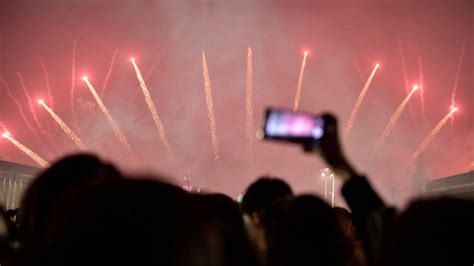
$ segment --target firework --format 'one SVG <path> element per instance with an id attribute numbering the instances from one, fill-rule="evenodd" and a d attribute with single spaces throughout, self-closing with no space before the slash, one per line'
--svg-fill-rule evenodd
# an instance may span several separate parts
<path id="1" fill-rule="evenodd" d="M 366 95 L 374 77 L 376 72 L 380 65 L 376 64 L 374 68 L 369 77 L 365 83 L 358 97 L 353 109 L 351 113 L 344 133 L 344 137 L 347 138 L 350 133 L 351 130 L 356 117 L 362 102 L 364 99 L 365 95 Z"/>
<path id="2" fill-rule="evenodd" d="M 73 41 L 72 48 L 71 69 L 71 79 L 70 100 L 70 105 L 73 123 L 76 128 L 76 130 L 79 130 L 79 126 L 77 121 L 75 109 L 75 97 L 76 77 L 76 46 L 77 42 L 75 38 Z"/>
<path id="3" fill-rule="evenodd" d="M 115 120 L 112 117 L 98 94 L 92 84 L 91 84 L 86 76 L 84 76 L 83 79 L 95 99 L 98 106 L 102 112 L 107 121 L 110 125 L 123 146 L 128 153 L 131 154 L 133 153 L 131 147 L 128 142 L 124 134 L 123 134 Z"/>
<path id="4" fill-rule="evenodd" d="M 409 82 L 406 63 L 404 52 L 402 46 L 401 41 L 398 42 L 398 43 L 400 55 L 401 61 L 402 70 L 403 74 L 405 88 L 407 93 L 409 93 Z"/>
<path id="5" fill-rule="evenodd" d="M 116 48 L 111 58 L 111 60 L 108 71 L 107 72 L 106 76 L 103 83 L 101 91 L 101 95 L 104 95 L 106 88 L 112 72 L 113 70 L 114 65 L 115 61 L 118 51 Z"/>
<path id="6" fill-rule="evenodd" d="M 249 155 L 252 151 L 253 142 L 255 135 L 253 132 L 253 127 L 254 129 L 253 123 L 254 117 L 253 119 L 254 114 L 253 105 L 253 64 L 252 51 L 250 47 L 248 47 L 247 64 L 247 76 L 245 92 L 246 98 L 246 132 L 249 143 Z"/>
<path id="7" fill-rule="evenodd" d="M 460 78 L 463 61 L 464 60 L 465 50 L 466 43 L 464 41 L 461 53 L 461 56 L 458 63 L 456 72 L 455 77 L 454 84 L 452 89 L 451 98 L 451 107 L 455 108 L 454 107 L 456 104 L 456 96 Z M 450 117 L 453 118 L 454 116 Z M 450 121 L 453 122 L 453 120 Z"/>
<path id="8" fill-rule="evenodd" d="M 211 81 L 210 83 L 209 73 L 205 54 L 203 51 L 202 56 L 203 72 L 204 86 L 206 98 L 206 102 L 208 113 L 209 122 L 211 133 L 211 138 L 213 147 L 214 157 L 214 161 L 218 162 L 219 158 L 219 150 L 217 134 L 215 117 L 214 110 L 212 94 Z"/>
<path id="9" fill-rule="evenodd" d="M 360 66 L 356 60 L 353 60 L 353 63 L 358 73 L 361 80 L 361 82 L 365 82 L 365 79 L 361 69 Z"/>
<path id="10" fill-rule="evenodd" d="M 40 60 L 42 68 L 46 86 L 48 95 L 48 101 L 50 104 L 52 109 L 53 107 L 54 109 L 54 105 L 52 93 L 52 89 L 50 83 L 49 76 L 48 72 L 47 67 L 43 59 L 41 58 Z"/>
<path id="11" fill-rule="evenodd" d="M 425 138 L 421 144 L 418 147 L 414 153 L 411 157 L 409 161 L 409 163 L 415 162 L 417 159 L 424 151 L 434 139 L 439 132 L 442 128 L 449 120 L 454 114 L 454 113 L 458 111 L 458 108 L 453 106 L 454 107 L 451 107 L 450 111 L 444 118 L 440 120 L 436 126 L 433 129 Z"/>
<path id="12" fill-rule="evenodd" d="M 151 114 L 156 126 L 158 130 L 159 136 L 169 158 L 172 162 L 174 160 L 174 156 L 170 145 L 165 132 L 164 127 L 159 116 L 155 105 L 152 100 L 150 93 L 139 69 L 133 57 L 131 60 L 138 80 L 144 96 L 145 101 Z"/>
<path id="13" fill-rule="evenodd" d="M 297 111 L 298 107 L 299 107 L 301 94 L 302 86 L 304 75 L 305 66 L 308 53 L 306 50 L 304 53 L 304 56 L 301 65 L 300 72 L 296 89 L 296 93 L 294 101 L 293 111 Z"/>
<path id="14" fill-rule="evenodd" d="M 16 73 L 20 83 L 20 85 L 24 93 L 25 97 L 26 97 L 30 112 L 32 114 L 33 120 L 36 125 L 39 129 L 41 133 L 48 136 L 49 135 L 43 127 L 41 123 L 40 123 L 36 113 L 36 109 L 35 109 L 33 101 L 31 97 L 25 84 L 24 79 L 21 74 L 17 72 L 18 73 Z"/>
<path id="15" fill-rule="evenodd" d="M 409 101 L 415 92 L 419 89 L 419 85 L 414 85 L 412 91 L 409 93 L 398 107 L 394 113 L 391 117 L 381 136 L 376 145 L 376 150 L 383 144 L 397 123 L 401 115 Z"/>
<path id="16" fill-rule="evenodd" d="M 158 61 L 157 59 L 146 74 L 145 73 L 144 80 L 147 81 L 148 79 L 154 71 L 158 65 L 160 61 L 158 57 Z M 132 106 L 136 99 L 140 93 L 141 89 L 138 89 L 135 93 L 131 101 L 130 102 L 129 106 Z"/>
<path id="17" fill-rule="evenodd" d="M 39 100 L 38 103 L 45 108 L 45 109 L 51 116 L 56 122 L 67 136 L 77 145 L 79 149 L 83 150 L 87 149 L 83 142 L 67 125 L 47 104 L 42 100 Z"/>
<path id="18" fill-rule="evenodd" d="M 28 156 L 33 160 L 39 165 L 44 168 L 49 167 L 49 163 L 47 162 L 38 155 L 28 148 L 16 140 L 12 137 L 11 137 L 9 133 L 5 132 L 2 135 L 2 137 L 7 139 L 13 144 L 21 151 Z"/>
<path id="19" fill-rule="evenodd" d="M 28 119 L 26 115 L 22 105 L 12 92 L 5 79 L 1 76 L 0 75 L 0 79 L 7 94 L 10 98 L 15 104 L 16 105 L 20 115 L 22 118 L 25 124 L 30 131 L 38 142 L 41 142 L 38 133 L 34 127 L 32 125 Z"/>
<path id="20" fill-rule="evenodd" d="M 424 88 L 423 66 L 423 65 L 421 56 L 419 56 L 418 59 L 419 73 L 420 99 L 420 105 L 423 117 L 425 121 L 427 120 L 426 115 L 425 109 Z"/>

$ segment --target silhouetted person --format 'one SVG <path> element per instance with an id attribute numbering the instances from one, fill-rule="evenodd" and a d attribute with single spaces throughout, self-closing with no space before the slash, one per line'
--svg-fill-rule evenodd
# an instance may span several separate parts
<path id="1" fill-rule="evenodd" d="M 58 201 L 62 195 L 81 186 L 88 187 L 93 187 L 98 184 L 120 178 L 118 170 L 112 165 L 102 162 L 98 157 L 88 154 L 79 154 L 66 157 L 58 161 L 39 175 L 29 186 L 26 190 L 21 203 L 19 219 L 20 227 L 19 233 L 20 247 L 20 253 L 19 258 L 23 260 L 29 260 L 33 258 L 39 246 L 41 246 L 46 225 L 50 222 L 49 218 L 52 214 L 51 209 L 52 204 Z M 86 195 L 88 190 L 82 189 Z M 25 261 L 24 264 L 29 264 Z"/>
<path id="2" fill-rule="evenodd" d="M 293 192 L 290 186 L 283 180 L 278 178 L 266 177 L 261 177 L 256 181 L 249 186 L 245 192 L 241 203 L 242 209 L 244 213 L 248 215 L 258 224 L 260 219 L 261 213 L 271 204 L 276 200 L 283 198 L 287 196 L 292 196 Z"/>
<path id="3" fill-rule="evenodd" d="M 395 223 L 392 231 L 384 247 L 384 253 L 383 260 L 379 265 L 390 266 L 417 266 L 421 265 L 440 266 L 450 266 L 473 265 L 474 261 L 474 200 L 468 200 L 449 198 L 441 198 L 437 199 L 429 199 L 414 201 L 398 218 Z"/>
<path id="4" fill-rule="evenodd" d="M 246 231 L 242 213 L 237 202 L 236 202 L 226 195 L 220 194 L 206 194 L 202 195 L 195 195 L 196 199 L 204 206 L 208 212 L 208 219 L 206 219 L 217 231 L 222 242 L 222 253 L 223 251 L 225 265 L 230 266 L 239 266 L 243 265 L 250 266 L 254 266 L 258 265 L 257 251 L 252 244 Z"/>
<path id="5" fill-rule="evenodd" d="M 352 221 L 356 230 L 357 235 L 361 242 L 369 265 L 373 265 L 379 255 L 382 241 L 392 224 L 396 214 L 395 209 L 388 207 L 371 186 L 366 177 L 358 173 L 346 157 L 341 146 L 340 142 L 337 119 L 333 116 L 329 114 L 324 114 L 323 117 L 325 124 L 324 134 L 320 142 L 313 144 L 309 144 L 304 147 L 305 151 L 320 154 L 339 179 L 343 180 L 342 193 L 351 211 Z"/>
<path id="6" fill-rule="evenodd" d="M 263 217 L 262 222 L 265 229 L 265 234 L 267 242 L 267 264 L 273 266 L 298 266 L 307 265 L 330 266 L 339 266 L 360 265 L 355 256 L 352 242 L 350 240 L 339 224 L 335 214 L 331 208 L 322 200 L 317 197 L 309 195 L 302 195 L 294 198 L 290 198 L 278 201 L 268 208 Z"/>
<path id="7" fill-rule="evenodd" d="M 261 177 L 249 186 L 245 192 L 242 200 L 240 204 L 244 215 L 244 220 L 248 234 L 259 255 L 259 260 L 264 262 L 265 258 L 265 252 L 266 246 L 263 229 L 261 225 L 261 217 L 265 210 L 274 202 L 280 199 L 293 196 L 293 192 L 290 186 L 282 179 L 270 177 Z"/>
<path id="8" fill-rule="evenodd" d="M 129 180 L 117 180 L 90 190 L 85 194 L 80 191 L 63 195 L 60 202 L 54 206 L 55 212 L 54 222 L 47 225 L 47 240 L 40 252 L 40 259 L 37 265 L 51 266 L 113 265 L 125 265 L 196 266 L 223 266 L 222 244 L 218 231 L 208 224 L 206 210 L 199 205 L 190 194 L 176 186 L 153 180 L 143 180 L 139 177 L 134 177 Z"/>

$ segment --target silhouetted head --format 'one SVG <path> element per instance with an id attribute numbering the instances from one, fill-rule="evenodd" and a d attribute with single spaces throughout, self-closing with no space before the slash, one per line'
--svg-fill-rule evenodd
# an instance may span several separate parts
<path id="1" fill-rule="evenodd" d="M 391 233 L 387 239 L 383 249 L 383 258 L 382 265 L 393 266 L 409 266 L 428 265 L 432 266 L 451 265 L 471 265 L 474 261 L 474 255 L 472 242 L 474 238 L 474 201 L 461 199 L 449 198 L 441 198 L 437 199 L 428 199 L 415 201 L 398 217 Z"/>
<path id="2" fill-rule="evenodd" d="M 40 253 L 40 259 L 37 265 L 58 266 L 62 265 L 81 266 L 92 263 L 98 265 L 151 265 L 174 266 L 222 266 L 221 240 L 215 230 L 205 220 L 203 216 L 206 211 L 194 200 L 193 196 L 176 186 L 154 180 L 143 180 L 139 177 L 134 177 L 133 180 L 118 180 L 98 187 L 89 191 L 86 195 L 78 191 L 74 194 L 69 194 L 62 198 L 61 203 L 55 206 L 55 211 L 58 215 L 47 229 L 48 239 Z"/>
<path id="3" fill-rule="evenodd" d="M 252 245 L 246 231 L 242 213 L 237 202 L 236 202 L 226 195 L 220 194 L 203 194 L 195 196 L 197 200 L 207 211 L 207 216 L 206 220 L 212 227 L 216 229 L 221 240 L 224 260 L 226 265 L 230 266 L 234 265 L 237 266 L 244 265 L 253 266 L 257 264 L 257 258 L 256 251 Z"/>
<path id="4" fill-rule="evenodd" d="M 25 192 L 21 204 L 19 221 L 20 223 L 20 240 L 23 248 L 33 252 L 40 243 L 45 226 L 49 222 L 48 218 L 51 213 L 51 206 L 60 199 L 62 195 L 67 193 L 71 190 L 77 189 L 77 187 L 92 187 L 98 184 L 111 180 L 120 178 L 120 174 L 114 166 L 104 163 L 97 156 L 86 154 L 80 154 L 66 157 L 58 161 L 39 175 L 29 186 Z M 86 193 L 87 189 L 81 189 Z"/>
<path id="5" fill-rule="evenodd" d="M 278 178 L 266 177 L 261 177 L 256 181 L 249 186 L 245 192 L 241 203 L 242 209 L 244 213 L 250 215 L 253 219 L 260 220 L 261 213 L 271 204 L 278 199 L 293 195 L 293 192 L 290 186 L 283 180 Z"/>
<path id="6" fill-rule="evenodd" d="M 289 198 L 276 202 L 268 208 L 263 217 L 263 225 L 265 229 L 265 235 L 267 242 L 267 257 L 268 265 L 277 266 L 285 266 L 312 265 L 326 266 L 358 265 L 354 256 L 352 244 L 339 225 L 335 214 L 331 208 L 323 201 L 317 197 L 308 195 L 303 195 L 293 198 Z"/>

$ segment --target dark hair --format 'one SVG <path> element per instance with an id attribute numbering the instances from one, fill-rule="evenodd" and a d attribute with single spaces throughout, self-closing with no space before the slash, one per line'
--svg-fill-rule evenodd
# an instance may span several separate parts
<path id="1" fill-rule="evenodd" d="M 241 204 L 243 212 L 249 214 L 255 213 L 260 213 L 264 211 L 271 203 L 280 198 L 293 195 L 293 192 L 290 186 L 283 180 L 278 178 L 266 177 L 261 177 L 256 181 L 249 186 L 246 191 L 243 197 Z"/>
<path id="2" fill-rule="evenodd" d="M 38 265 L 56 266 L 65 265 L 76 266 L 92 263 L 98 265 L 151 265 L 174 266 L 220 266 L 221 257 L 220 242 L 214 231 L 203 220 L 200 207 L 193 202 L 192 196 L 180 188 L 173 185 L 153 180 L 143 180 L 139 177 L 133 177 L 133 180 L 118 180 L 98 187 L 90 191 L 85 195 L 79 191 L 75 194 L 66 195 L 56 207 L 55 212 L 59 216 L 48 227 L 48 240 L 41 252 Z"/>
<path id="3" fill-rule="evenodd" d="M 317 197 L 309 195 L 303 195 L 293 198 L 289 198 L 278 201 L 269 207 L 263 216 L 263 224 L 268 247 L 267 254 L 268 265 L 277 266 L 304 265 L 336 266 L 359 265 L 353 252 L 353 247 L 351 242 L 339 225 L 334 212 L 325 202 Z"/>
<path id="4" fill-rule="evenodd" d="M 208 213 L 205 220 L 216 230 L 222 243 L 221 247 L 223 255 L 224 264 L 228 266 L 238 266 L 243 265 L 250 266 L 254 266 L 258 264 L 257 253 L 247 234 L 242 214 L 238 204 L 228 196 L 221 194 L 204 194 L 202 195 L 196 195 L 197 200 L 202 204 Z"/>
<path id="5" fill-rule="evenodd" d="M 90 186 L 112 179 L 116 179 L 120 177 L 118 170 L 113 166 L 102 162 L 98 157 L 88 154 L 78 154 L 63 158 L 55 163 L 39 175 L 28 187 L 21 202 L 19 217 L 20 228 L 19 231 L 19 238 L 22 249 L 22 257 L 29 259 L 41 243 L 44 230 L 49 221 L 48 217 L 51 215 L 51 206 L 61 198 L 67 191 L 83 185 Z"/>
<path id="6" fill-rule="evenodd" d="M 406 266 L 425 265 L 435 266 L 448 265 L 471 265 L 474 261 L 474 255 L 472 242 L 474 237 L 474 200 L 469 200 L 444 197 L 445 198 L 418 200 L 410 204 L 406 211 L 401 214 L 395 222 L 393 229 L 386 240 L 383 248 L 382 265 L 393 266 L 397 266 L 402 265 Z"/>

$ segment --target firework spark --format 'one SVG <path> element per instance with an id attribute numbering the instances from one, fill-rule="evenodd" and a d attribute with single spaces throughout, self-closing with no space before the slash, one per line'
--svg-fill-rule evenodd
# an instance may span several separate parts
<path id="1" fill-rule="evenodd" d="M 46 64 L 42 58 L 40 58 L 41 66 L 42 66 L 43 74 L 47 91 L 48 95 L 48 101 L 50 104 L 52 109 L 53 107 L 54 109 L 54 102 L 51 84 L 50 83 L 49 76 Z"/>
<path id="2" fill-rule="evenodd" d="M 417 159 L 424 151 L 434 139 L 439 132 L 442 128 L 449 120 L 454 114 L 454 113 L 458 111 L 458 107 L 451 107 L 450 111 L 444 118 L 440 120 L 436 126 L 433 129 L 425 138 L 421 144 L 418 147 L 414 153 L 411 157 L 409 161 L 409 163 L 414 163 Z"/>
<path id="3" fill-rule="evenodd" d="M 91 93 L 95 99 L 98 106 L 102 112 L 104 116 L 125 149 L 129 154 L 133 154 L 131 147 L 125 136 L 114 119 L 112 117 L 98 94 L 92 84 L 91 84 L 86 76 L 84 76 L 83 79 L 85 82 Z"/>
<path id="4" fill-rule="evenodd" d="M 42 100 L 37 101 L 41 106 L 45 108 L 45 109 L 60 127 L 67 136 L 76 144 L 79 149 L 83 150 L 87 149 L 83 142 L 73 131 L 53 110 Z"/>
<path id="5" fill-rule="evenodd" d="M 133 57 L 131 61 L 133 65 L 135 72 L 144 96 L 145 101 L 151 114 L 156 126 L 158 130 L 159 136 L 162 143 L 166 150 L 166 152 L 170 160 L 173 161 L 174 159 L 174 155 L 172 151 L 171 147 L 166 135 L 165 130 L 157 111 L 155 105 L 152 100 L 150 93 L 144 80 L 140 70 Z"/>
<path id="6" fill-rule="evenodd" d="M 74 125 L 76 128 L 76 130 L 79 130 L 79 126 L 77 121 L 75 109 L 75 97 L 76 77 L 76 48 L 77 42 L 75 38 L 73 41 L 72 48 L 71 69 L 71 79 L 70 100 L 70 105 L 72 117 Z"/>
<path id="7" fill-rule="evenodd" d="M 374 78 L 376 72 L 380 65 L 376 64 L 374 68 L 369 77 L 365 83 L 358 97 L 350 116 L 344 133 L 344 137 L 347 138 L 349 135 L 358 112 L 362 102 L 364 98 L 367 93 L 371 83 Z"/>
<path id="8" fill-rule="evenodd" d="M 254 121 L 253 98 L 253 64 L 252 51 L 250 47 L 248 47 L 247 64 L 247 76 L 245 92 L 246 98 L 246 132 L 249 146 L 248 147 L 249 155 L 251 156 L 253 144 L 253 141 L 255 137 L 254 131 L 254 127 L 253 123 Z"/>
<path id="9" fill-rule="evenodd" d="M 219 148 L 217 134 L 215 117 L 214 110 L 212 94 L 211 82 L 210 81 L 208 67 L 205 55 L 203 51 L 202 56 L 203 72 L 204 86 L 206 98 L 206 103 L 208 111 L 208 116 L 210 125 L 212 145 L 213 145 L 214 159 L 217 162 L 219 159 Z"/>
<path id="10" fill-rule="evenodd" d="M 49 134 L 44 128 L 40 122 L 37 116 L 35 107 L 31 96 L 30 95 L 23 78 L 21 74 L 17 72 L 17 76 L 19 80 L 20 85 L 27 100 L 27 103 L 29 107 L 29 110 L 33 118 L 33 120 L 36 125 L 40 131 L 43 135 L 50 136 Z"/>
<path id="11" fill-rule="evenodd" d="M 297 111 L 300 103 L 301 93 L 303 80 L 304 76 L 304 72 L 306 64 L 306 61 L 308 53 L 306 50 L 304 53 L 304 56 L 301 65 L 300 72 L 296 89 L 296 93 L 294 101 L 293 111 Z"/>
<path id="12" fill-rule="evenodd" d="M 107 72 L 106 76 L 103 83 L 101 91 L 101 95 L 105 95 L 104 94 L 106 90 L 107 85 L 110 78 L 111 74 L 112 73 L 115 61 L 118 52 L 118 48 L 117 50 L 116 48 L 111 58 L 111 60 L 108 71 Z"/>
<path id="13" fill-rule="evenodd" d="M 155 70 L 158 65 L 160 61 L 160 58 L 158 58 L 154 63 L 146 74 L 145 73 L 144 80 L 147 81 L 148 79 Z M 135 93 L 131 101 L 130 102 L 129 106 L 133 105 L 133 104 L 140 93 L 141 89 L 138 89 Z"/>
<path id="14" fill-rule="evenodd" d="M 0 79 L 7 94 L 10 98 L 15 104 L 16 105 L 20 115 L 22 118 L 25 124 L 30 131 L 38 142 L 41 142 L 38 133 L 28 119 L 26 115 L 22 105 L 12 92 L 5 79 L 1 76 L 0 75 Z"/>
<path id="15" fill-rule="evenodd" d="M 465 54 L 465 50 L 466 44 L 464 41 L 461 52 L 461 56 L 458 62 L 457 68 L 455 76 L 454 84 L 452 89 L 451 98 L 451 107 L 454 107 L 456 104 L 456 96 L 460 78 L 461 72 L 462 67 Z M 450 117 L 453 118 L 454 116 Z M 450 121 L 453 122 L 453 120 Z"/>
<path id="16" fill-rule="evenodd" d="M 419 77 L 420 95 L 420 105 L 423 117 L 425 121 L 427 120 L 426 115 L 425 109 L 425 105 L 424 92 L 425 92 L 423 72 L 423 65 L 421 56 L 418 56 Z"/>
<path id="17" fill-rule="evenodd" d="M 376 145 L 376 150 L 384 143 L 386 139 L 392 131 L 399 119 L 406 106 L 415 92 L 419 90 L 419 86 L 418 85 L 414 85 L 412 91 L 409 93 L 398 107 L 391 117 L 382 134 Z"/>
<path id="18" fill-rule="evenodd" d="M 7 139 L 13 144 L 21 151 L 28 156 L 39 165 L 44 168 L 49 167 L 49 163 L 43 159 L 38 155 L 28 148 L 16 140 L 12 137 L 11 137 L 9 133 L 5 132 L 2 135 L 2 137 Z"/>

